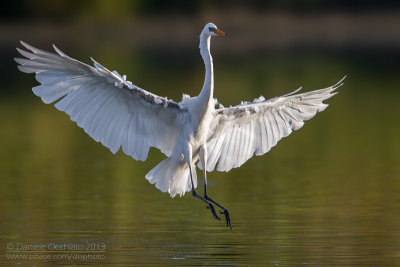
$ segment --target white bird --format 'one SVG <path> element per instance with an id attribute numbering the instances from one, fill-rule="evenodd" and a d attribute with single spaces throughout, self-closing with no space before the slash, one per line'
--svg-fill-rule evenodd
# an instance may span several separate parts
<path id="1" fill-rule="evenodd" d="M 344 78 L 332 87 L 294 95 L 299 89 L 287 95 L 266 100 L 262 96 L 252 102 L 246 102 L 234 107 L 215 109 L 216 101 L 213 97 L 214 87 L 213 61 L 210 52 L 210 41 L 212 36 L 225 34 L 212 23 L 207 23 L 200 35 L 200 53 L 205 63 L 205 77 L 203 86 L 199 95 L 195 97 L 184 97 L 180 103 L 158 96 L 142 89 L 126 80 L 126 75 L 121 76 L 115 71 L 110 71 L 92 59 L 94 63 L 94 67 L 69 57 L 53 45 L 57 54 L 38 49 L 20 41 L 28 51 L 16 48 L 26 58 L 15 58 L 19 69 L 23 72 L 36 74 L 36 79 L 41 85 L 34 87 L 33 92 L 47 104 L 57 101 L 56 108 L 67 113 L 73 121 L 95 140 L 101 143 L 115 153 L 121 148 L 123 152 L 137 160 L 145 161 L 150 147 L 156 147 L 168 157 L 150 171 L 146 176 L 147 180 L 163 192 L 168 192 L 171 197 L 182 195 L 191 190 L 193 195 L 205 202 L 215 218 L 220 219 L 215 210 L 214 205 L 220 208 L 225 217 L 227 226 L 232 227 L 228 210 L 207 195 L 207 173 L 214 170 L 227 171 L 240 166 L 254 155 L 264 155 L 282 138 L 303 126 L 304 122 L 328 106 L 322 102 L 335 94 L 334 90 L 341 86 Z M 200 196 L 195 190 L 197 186 L 196 165 L 203 170 L 204 182 L 204 195 Z"/>

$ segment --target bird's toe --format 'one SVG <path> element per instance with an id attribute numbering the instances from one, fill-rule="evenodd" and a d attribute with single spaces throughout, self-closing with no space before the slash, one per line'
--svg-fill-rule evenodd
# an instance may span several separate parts
<path id="1" fill-rule="evenodd" d="M 208 206 L 206 206 L 206 208 L 211 210 L 211 212 L 213 215 L 215 219 L 220 220 L 221 220 L 218 216 L 213 205 L 212 205 L 210 202 Z"/>
<path id="2" fill-rule="evenodd" d="M 222 214 L 224 214 L 227 226 L 231 229 L 233 228 L 232 224 L 231 224 L 229 211 L 226 209 L 225 210 L 220 212 Z"/>

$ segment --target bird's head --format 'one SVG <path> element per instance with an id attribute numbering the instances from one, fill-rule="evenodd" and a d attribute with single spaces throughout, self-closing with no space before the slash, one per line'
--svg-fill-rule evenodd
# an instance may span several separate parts
<path id="1" fill-rule="evenodd" d="M 202 31 L 202 35 L 203 34 L 207 36 L 216 36 L 214 35 L 226 36 L 226 33 L 218 29 L 216 25 L 212 23 L 207 23 Z"/>

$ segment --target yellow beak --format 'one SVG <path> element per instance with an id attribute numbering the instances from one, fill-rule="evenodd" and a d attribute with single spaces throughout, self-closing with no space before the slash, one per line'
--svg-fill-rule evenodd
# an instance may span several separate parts
<path id="1" fill-rule="evenodd" d="M 228 35 L 224 32 L 218 29 L 214 29 L 216 30 L 214 32 L 219 35 L 224 36 L 224 37 Z"/>

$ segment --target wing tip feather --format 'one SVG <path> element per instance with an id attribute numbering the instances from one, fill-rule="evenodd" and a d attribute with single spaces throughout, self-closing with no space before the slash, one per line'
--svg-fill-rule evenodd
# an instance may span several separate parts
<path id="1" fill-rule="evenodd" d="M 16 47 L 16 49 L 22 56 L 25 51 L 18 47 Z"/>
<path id="2" fill-rule="evenodd" d="M 35 70 L 34 70 L 23 65 L 18 65 L 17 67 L 21 72 L 28 73 L 34 73 L 37 71 Z"/>
<path id="3" fill-rule="evenodd" d="M 332 90 L 335 90 L 343 85 L 344 83 L 343 81 L 346 79 L 347 75 L 344 76 L 344 77 L 340 79 L 337 83 L 332 86 Z"/>
<path id="4" fill-rule="evenodd" d="M 21 65 L 22 65 L 21 60 L 22 60 L 24 59 L 19 57 L 15 57 L 13 58 L 15 62 Z"/>
<path id="5" fill-rule="evenodd" d="M 69 57 L 64 53 L 54 44 L 52 44 L 53 48 L 60 56 L 65 57 Z"/>
<path id="6" fill-rule="evenodd" d="M 20 41 L 21 45 L 27 49 L 33 52 L 34 53 L 36 53 L 35 48 L 27 43 L 21 40 Z"/>
<path id="7" fill-rule="evenodd" d="M 28 48 L 29 45 L 25 42 L 21 40 L 20 39 L 20 44 L 26 48 Z"/>
<path id="8" fill-rule="evenodd" d="M 280 97 L 284 97 L 292 95 L 298 92 L 302 89 L 302 86 L 300 86 L 300 87 L 289 93 L 282 96 Z"/>

